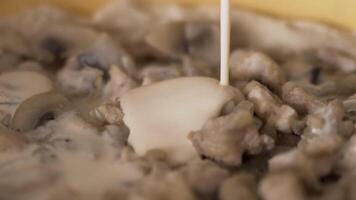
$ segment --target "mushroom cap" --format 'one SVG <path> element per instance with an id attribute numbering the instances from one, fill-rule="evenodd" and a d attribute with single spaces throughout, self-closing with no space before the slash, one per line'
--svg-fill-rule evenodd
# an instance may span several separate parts
<path id="1" fill-rule="evenodd" d="M 17 70 L 13 71 L 10 71 L 0 74 L 0 94 L 1 98 L 0 109 L 6 111 L 12 115 L 13 115 L 16 109 L 20 103 L 34 95 L 52 90 L 53 89 L 53 85 L 51 80 L 43 74 L 39 72 L 35 71 L 25 70 Z"/>
<path id="2" fill-rule="evenodd" d="M 33 129 L 40 125 L 43 120 L 48 120 L 45 118 L 51 117 L 51 118 L 56 116 L 63 112 L 67 108 L 69 101 L 62 95 L 54 91 L 50 91 L 36 95 L 28 99 L 21 104 L 17 109 L 12 119 L 11 126 L 14 130 L 22 132 L 28 131 Z"/>
<path id="3" fill-rule="evenodd" d="M 24 136 L 20 134 L 12 131 L 5 127 L 0 125 L 0 153 L 4 152 L 13 151 L 13 150 L 15 151 L 20 149 L 25 146 L 27 142 Z"/>

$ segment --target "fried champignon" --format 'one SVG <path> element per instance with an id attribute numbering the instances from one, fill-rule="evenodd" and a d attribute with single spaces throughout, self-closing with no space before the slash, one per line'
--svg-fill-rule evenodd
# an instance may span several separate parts
<path id="1" fill-rule="evenodd" d="M 299 55 L 289 58 L 281 64 L 281 66 L 285 73 L 288 81 L 296 81 L 309 82 L 311 83 L 317 81 L 318 83 L 321 81 L 322 75 L 321 71 L 322 72 L 320 67 L 316 66 L 312 63 L 306 57 L 305 59 L 306 55 L 302 54 L 303 55 Z"/>
<path id="2" fill-rule="evenodd" d="M 292 200 L 306 200 L 306 195 L 303 186 L 302 182 L 298 176 L 292 171 L 285 170 L 280 172 L 270 173 L 265 177 L 264 177 L 259 186 L 259 192 L 263 200 L 283 200 L 287 199 Z"/>
<path id="3" fill-rule="evenodd" d="M 31 61 L 28 61 L 20 63 L 17 67 L 19 70 L 37 71 L 39 72 L 44 70 L 44 69 L 40 63 L 39 62 Z"/>
<path id="4" fill-rule="evenodd" d="M 59 24 L 54 23 L 52 24 L 47 24 L 46 31 L 42 33 L 36 34 L 35 38 L 33 42 L 33 46 L 34 51 L 32 56 L 38 60 L 45 62 L 54 62 L 61 59 L 64 59 L 76 54 L 82 50 L 88 48 L 92 43 L 99 35 L 99 33 L 88 27 L 78 25 L 74 24 L 65 23 Z"/>
<path id="5" fill-rule="evenodd" d="M 15 70 L 6 72 L 0 74 L 0 110 L 6 113 L 11 116 L 15 113 L 15 111 L 20 104 L 27 99 L 35 95 L 40 93 L 47 92 L 53 89 L 53 85 L 50 79 L 44 74 L 40 72 L 27 70 Z"/>
<path id="6" fill-rule="evenodd" d="M 302 114 L 311 113 L 326 105 L 324 101 L 321 100 L 315 96 L 309 93 L 305 90 L 293 82 L 287 82 L 287 83 L 283 85 L 282 92 L 283 99 L 285 103 L 291 106 L 295 109 L 300 113 Z"/>
<path id="7" fill-rule="evenodd" d="M 292 82 L 297 86 L 302 88 L 309 93 L 322 98 L 332 98 L 339 97 L 344 98 L 349 96 L 355 93 L 356 89 L 353 87 L 356 83 L 356 75 L 350 74 L 352 75 L 347 75 L 340 77 L 338 77 L 333 80 L 324 81 L 322 84 L 316 86 L 311 84 L 300 82 Z"/>
<path id="8" fill-rule="evenodd" d="M 129 135 L 129 131 L 128 127 L 124 124 L 116 125 L 111 125 L 111 124 L 105 126 L 105 130 L 102 133 L 103 137 L 107 136 L 111 142 L 112 145 L 121 152 L 123 151 L 123 150 L 127 145 L 127 140 Z"/>
<path id="9" fill-rule="evenodd" d="M 326 105 L 316 110 L 312 113 L 307 116 L 307 129 L 306 131 L 310 134 L 320 135 L 321 134 L 336 134 L 334 133 L 340 134 L 340 125 L 343 120 L 345 113 L 343 106 L 341 102 L 337 100 L 335 100 L 330 102 Z"/>
<path id="10" fill-rule="evenodd" d="M 356 71 L 356 60 L 353 56 L 348 54 L 347 52 L 340 49 L 330 48 L 321 48 L 316 51 L 316 58 L 321 64 L 322 65 L 330 68 L 334 68 L 334 70 L 339 70 L 346 73 L 352 73 Z"/>
<path id="11" fill-rule="evenodd" d="M 103 83 L 103 71 L 96 69 L 87 67 L 80 69 L 76 58 L 70 58 L 67 62 L 63 69 L 60 70 L 56 75 L 56 82 L 60 91 L 69 96 L 79 96 L 95 92 L 98 89 L 102 87 Z"/>
<path id="12" fill-rule="evenodd" d="M 69 105 L 69 101 L 62 95 L 56 92 L 53 91 L 49 92 L 43 93 L 35 95 L 25 101 L 17 108 L 12 120 L 11 125 L 12 129 L 22 132 L 28 131 L 42 125 L 48 121 L 54 119 L 61 113 L 65 111 Z"/>
<path id="13" fill-rule="evenodd" d="M 100 89 L 105 86 L 105 90 L 110 90 L 111 87 L 116 86 L 112 89 L 117 89 L 116 83 L 123 84 L 120 82 L 126 82 L 127 77 L 123 79 L 123 74 L 119 74 L 118 70 L 113 69 L 113 65 L 121 68 L 119 70 L 124 72 L 126 76 L 130 75 L 136 76 L 137 72 L 134 64 L 130 56 L 118 45 L 116 45 L 112 38 L 105 34 L 101 34 L 91 45 L 91 46 L 83 50 L 79 53 L 68 60 L 65 66 L 57 74 L 57 82 L 62 92 L 72 96 L 78 96 L 94 92 L 98 89 Z"/>
<path id="14" fill-rule="evenodd" d="M 274 171 L 284 169 L 294 169 L 303 180 L 314 187 L 318 187 L 320 178 L 330 173 L 339 158 L 344 141 L 343 137 L 345 133 L 341 133 L 344 123 L 343 124 L 344 112 L 341 103 L 337 101 L 332 101 L 325 106 L 318 109 L 307 116 L 306 128 L 302 139 L 299 143 L 297 148 L 285 153 L 277 155 L 269 161 L 270 170 Z"/>
<path id="15" fill-rule="evenodd" d="M 125 93 L 137 87 L 138 87 L 138 83 L 120 68 L 116 66 L 111 66 L 110 71 L 109 69 L 109 74 L 111 78 L 109 82 L 107 83 L 103 89 L 103 96 L 110 101 L 115 101 L 119 98 Z"/>
<path id="16" fill-rule="evenodd" d="M 221 184 L 219 192 L 219 200 L 233 200 L 237 199 L 250 200 L 256 200 L 258 199 L 257 190 L 257 180 L 255 180 L 255 177 L 251 174 L 242 172 L 234 175 L 228 178 Z"/>
<path id="17" fill-rule="evenodd" d="M 187 46 L 185 36 L 185 22 L 171 22 L 169 23 L 160 24 L 155 28 L 153 28 L 151 32 L 146 36 L 146 42 L 153 48 L 165 56 L 176 58 L 180 58 L 187 53 Z"/>
<path id="18" fill-rule="evenodd" d="M 192 21 L 186 23 L 185 32 L 188 50 L 188 54 L 194 58 L 197 58 L 208 62 L 215 66 L 219 65 L 220 60 L 220 56 L 219 52 L 220 48 L 220 30 L 218 24 L 211 22 L 206 22 Z"/>
<path id="19" fill-rule="evenodd" d="M 332 81 L 326 81 L 318 85 L 314 85 L 310 83 L 302 81 L 291 81 L 287 83 L 296 87 L 300 87 L 301 88 L 306 92 L 317 97 L 321 98 L 321 100 L 335 98 L 336 94 L 335 89 L 335 83 Z"/>
<path id="20" fill-rule="evenodd" d="M 192 58 L 192 57 L 187 56 L 183 58 L 182 65 L 182 69 L 184 76 L 205 76 L 212 77 L 216 76 L 217 72 L 217 69 L 209 63 L 205 61 L 197 59 Z"/>
<path id="21" fill-rule="evenodd" d="M 297 129 L 299 124 L 298 119 L 298 115 L 294 109 L 288 105 L 283 105 L 281 100 L 264 86 L 256 81 L 253 81 L 245 86 L 244 92 L 248 100 L 254 103 L 256 114 L 267 122 L 265 123 L 271 123 L 279 131 L 287 133 L 290 133 Z"/>
<path id="22" fill-rule="evenodd" d="M 49 121 L 44 125 L 29 131 L 24 134 L 30 141 L 40 143 L 41 145 L 33 156 L 41 158 L 44 162 L 48 162 L 46 154 L 51 153 L 55 156 L 58 151 L 66 150 L 67 151 L 82 153 L 90 157 L 96 157 L 101 155 L 104 151 L 112 149 L 112 153 L 117 154 L 121 152 L 115 148 L 115 137 L 107 137 L 107 134 L 100 132 L 95 124 L 91 124 L 83 119 L 76 111 L 69 111 L 61 114 L 54 120 Z"/>
<path id="23" fill-rule="evenodd" d="M 356 75 L 354 74 L 352 74 L 338 79 L 331 83 L 335 84 L 334 85 L 336 95 L 347 96 L 349 96 L 355 93 L 356 93 L 356 90 L 354 86 L 356 85 Z"/>
<path id="24" fill-rule="evenodd" d="M 143 80 L 142 85 L 146 85 L 165 80 L 181 77 L 183 74 L 180 66 L 175 64 L 160 65 L 158 64 L 150 64 L 152 65 L 145 66 L 140 72 L 140 78 Z"/>
<path id="25" fill-rule="evenodd" d="M 120 43 L 115 40 L 109 35 L 104 33 L 99 35 L 96 39 L 87 50 L 85 50 L 77 55 L 78 62 L 81 67 L 90 67 L 98 69 L 104 72 L 104 79 L 109 79 L 107 71 L 109 71 L 111 66 L 115 65 L 120 67 L 127 73 L 131 76 L 136 76 L 136 67 L 133 60 L 130 56 L 121 45 Z"/>
<path id="26" fill-rule="evenodd" d="M 183 178 L 176 173 L 172 172 L 157 172 L 159 173 L 154 173 L 143 179 L 141 185 L 138 189 L 137 196 L 149 200 L 165 199 L 166 200 L 183 200 L 181 199 L 190 200 L 194 200 L 196 199 L 193 193 L 187 185 Z"/>
<path id="27" fill-rule="evenodd" d="M 7 128 L 0 125 L 0 153 L 8 152 L 9 151 L 20 150 L 29 143 L 28 142 L 23 136 L 18 133 L 14 132 L 11 130 Z"/>
<path id="28" fill-rule="evenodd" d="M 53 185 L 53 181 L 57 180 L 55 173 L 43 165 L 39 162 L 26 151 L 22 153 L 9 155 L 5 156 L 3 155 L 0 161 L 0 199 L 11 199 L 18 200 L 22 199 L 33 200 L 37 199 L 39 196 L 44 195 L 48 192 Z"/>
<path id="29" fill-rule="evenodd" d="M 15 66 L 21 63 L 22 61 L 21 56 L 16 55 L 11 53 L 7 53 L 3 51 L 0 48 L 0 70 L 1 72 L 13 69 L 13 66 Z"/>
<path id="30" fill-rule="evenodd" d="M 259 81 L 266 85 L 274 91 L 279 92 L 281 91 L 281 86 L 285 83 L 286 79 L 285 75 L 281 68 L 269 57 L 259 52 L 253 51 L 237 50 L 232 53 L 230 61 L 231 69 L 231 75 L 233 79 L 240 80 L 249 81 L 254 80 Z"/>
<path id="31" fill-rule="evenodd" d="M 355 148 L 356 142 L 356 135 L 353 135 L 346 144 L 344 149 L 343 150 L 343 156 L 339 165 L 340 165 L 341 168 L 347 172 L 353 172 L 355 169 L 356 163 L 356 159 L 355 161 L 354 157 L 356 153 L 356 146 Z"/>
<path id="32" fill-rule="evenodd" d="M 356 95 L 353 95 L 351 96 L 347 99 L 343 101 L 343 104 L 346 112 L 355 112 L 356 110 Z"/>
<path id="33" fill-rule="evenodd" d="M 114 124 L 119 125 L 123 123 L 123 117 L 124 115 L 121 109 L 119 104 L 114 102 L 110 102 L 98 106 L 92 110 L 91 110 L 89 114 L 97 121 L 106 124 Z"/>
<path id="34" fill-rule="evenodd" d="M 13 28 L 9 26 L 3 26 L 0 26 L 0 49 L 2 53 L 7 53 L 16 55 L 21 56 L 28 54 L 29 49 L 25 39 L 23 35 L 22 35 L 17 31 Z"/>
<path id="35" fill-rule="evenodd" d="M 273 147 L 273 140 L 268 136 L 259 134 L 256 123 L 250 110 L 241 109 L 233 112 L 227 115 L 212 119 L 206 122 L 201 130 L 190 133 L 189 137 L 198 153 L 228 165 L 237 166 L 241 165 L 242 160 L 242 156 L 244 153 L 253 154 L 258 154 L 263 150 Z"/>
<path id="36" fill-rule="evenodd" d="M 227 170 L 208 160 L 203 160 L 197 159 L 190 162 L 185 166 L 180 169 L 180 172 L 187 183 L 200 198 L 207 199 L 212 199 L 216 196 L 219 187 L 223 182 L 229 175 L 229 173 Z"/>
<path id="37" fill-rule="evenodd" d="M 67 49 L 67 45 L 65 41 L 61 41 L 61 40 L 51 36 L 49 36 L 44 38 L 40 41 L 39 48 L 45 52 L 48 53 L 48 61 L 53 62 L 62 62 L 63 59 L 65 59 Z"/>
<path id="38" fill-rule="evenodd" d="M 303 138 L 298 147 L 287 152 L 279 154 L 270 159 L 269 164 L 269 168 L 271 172 L 277 172 L 281 170 L 293 170 L 293 173 L 298 175 L 302 180 L 310 186 L 316 188 L 320 189 L 320 178 L 329 174 L 336 165 L 336 163 L 339 158 L 340 153 L 343 143 L 343 139 L 339 136 L 335 134 L 326 134 L 324 135 L 314 136 L 310 136 L 307 138 Z"/>
<path id="39" fill-rule="evenodd" d="M 156 18 L 154 19 L 152 15 L 148 10 L 148 6 L 139 1 L 123 0 L 125 1 L 118 1 L 103 7 L 103 8 L 98 10 L 95 14 L 93 21 L 100 26 L 110 30 L 116 30 L 115 34 L 117 33 L 120 38 L 128 40 L 128 42 L 137 44 L 136 42 L 144 37 L 147 32 L 151 26 L 161 20 Z"/>
<path id="40" fill-rule="evenodd" d="M 150 31 L 150 33 L 146 36 L 145 40 L 148 45 L 157 51 L 163 56 L 172 57 L 170 58 L 180 59 L 186 56 L 190 56 L 195 59 L 204 60 L 214 65 L 218 65 L 220 58 L 219 54 L 220 42 L 220 34 L 218 25 L 214 23 L 210 22 L 188 21 L 189 22 L 177 21 L 172 21 L 170 22 L 166 22 L 158 25 Z"/>

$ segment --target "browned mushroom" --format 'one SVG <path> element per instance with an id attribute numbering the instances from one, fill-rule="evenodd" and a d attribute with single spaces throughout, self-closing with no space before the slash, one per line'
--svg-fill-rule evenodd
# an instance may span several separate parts
<path id="1" fill-rule="evenodd" d="M 18 107 L 12 120 L 11 126 L 14 130 L 22 132 L 28 131 L 33 129 L 41 125 L 47 121 L 54 119 L 58 115 L 63 112 L 68 108 L 69 102 L 66 98 L 57 92 L 52 91 L 45 93 L 39 94 L 32 97 L 25 101 Z"/>

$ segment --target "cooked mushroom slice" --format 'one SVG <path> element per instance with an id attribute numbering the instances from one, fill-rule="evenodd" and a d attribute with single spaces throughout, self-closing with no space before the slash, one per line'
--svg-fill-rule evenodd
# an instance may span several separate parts
<path id="1" fill-rule="evenodd" d="M 181 174 L 187 183 L 197 195 L 202 199 L 211 199 L 211 197 L 215 195 L 219 187 L 225 179 L 229 177 L 229 171 L 221 167 L 217 164 L 209 160 L 204 160 L 198 159 L 187 163 L 187 164 L 179 170 Z"/>
<path id="2" fill-rule="evenodd" d="M 194 57 L 207 61 L 213 65 L 218 65 L 220 60 L 220 32 L 218 24 L 206 22 L 189 22 L 186 26 L 186 32 L 187 46 L 189 54 Z"/>
<path id="3" fill-rule="evenodd" d="M 247 97 L 247 99 L 254 103 L 256 112 L 258 116 L 268 123 L 275 127 L 279 131 L 287 133 L 290 133 L 297 128 L 299 123 L 298 120 L 298 114 L 293 108 L 288 105 L 282 104 L 281 100 L 264 86 L 256 81 L 252 81 L 245 87 L 244 92 Z"/>
<path id="4" fill-rule="evenodd" d="M 141 71 L 139 76 L 143 81 L 142 85 L 146 85 L 161 81 L 180 77 L 182 74 L 181 66 L 174 64 L 166 65 L 154 64 L 150 64 L 152 65 L 145 66 Z"/>
<path id="5" fill-rule="evenodd" d="M 69 101 L 65 97 L 58 93 L 52 91 L 50 92 L 42 93 L 34 96 L 25 101 L 18 107 L 12 120 L 12 127 L 14 130 L 22 132 L 31 130 L 39 126 L 43 125 L 46 121 L 54 119 L 58 115 L 63 112 L 67 107 L 68 109 Z"/>
<path id="6" fill-rule="evenodd" d="M 291 106 L 299 112 L 304 114 L 307 113 L 311 113 L 324 106 L 327 104 L 315 96 L 309 93 L 305 90 L 293 82 L 289 82 L 283 85 L 282 93 L 283 99 L 286 103 L 287 104 Z"/>
<path id="7" fill-rule="evenodd" d="M 11 115 L 13 115 L 16 109 L 20 103 L 34 95 L 52 90 L 53 86 L 51 80 L 43 74 L 39 72 L 26 70 L 18 70 L 14 71 L 11 71 L 0 74 L 0 110 L 4 111 Z"/>
<path id="8" fill-rule="evenodd" d="M 112 124 L 121 125 L 123 122 L 123 117 L 124 115 L 120 107 L 119 103 L 107 103 L 99 106 L 90 111 L 89 113 L 92 118 L 98 122 L 106 124 Z"/>
<path id="9" fill-rule="evenodd" d="M 159 25 L 155 28 L 148 34 L 146 38 L 146 42 L 153 48 L 164 55 L 165 56 L 173 57 L 174 58 L 178 58 L 187 53 L 187 49 L 185 37 L 185 24 L 182 22 L 170 22 L 172 23 L 167 23 Z"/>
<path id="10" fill-rule="evenodd" d="M 348 96 L 354 94 L 356 91 L 355 84 L 356 86 L 356 75 L 354 74 L 353 74 L 341 78 L 341 79 L 335 81 L 335 93 L 338 95 L 343 95 Z"/>
<path id="11" fill-rule="evenodd" d="M 27 142 L 25 138 L 21 135 L 19 133 L 15 132 L 12 131 L 7 128 L 0 125 L 0 153 L 15 150 L 15 151 L 19 149 L 20 149 L 25 146 Z"/>
<path id="12" fill-rule="evenodd" d="M 348 54 L 346 51 L 342 51 L 338 49 L 332 48 L 325 48 L 321 49 L 317 49 L 316 56 L 319 62 L 320 62 L 324 65 L 331 68 L 335 68 L 335 70 L 339 70 L 344 72 L 347 73 L 352 73 L 356 71 L 356 60 L 353 56 Z"/>
<path id="13" fill-rule="evenodd" d="M 274 145 L 274 141 L 266 135 L 260 135 L 258 131 L 257 126 L 251 111 L 242 108 L 236 110 L 230 114 L 207 121 L 201 130 L 192 132 L 190 133 L 189 137 L 198 153 L 222 163 L 233 166 L 239 166 L 242 162 L 242 157 L 244 153 L 253 154 L 257 154 L 266 149 L 271 149 Z"/>
<path id="14" fill-rule="evenodd" d="M 252 174 L 241 172 L 237 174 L 226 179 L 223 183 L 220 188 L 219 194 L 220 200 L 234 200 L 238 199 L 249 200 L 256 200 L 258 199 L 257 192 L 257 183 L 255 178 Z"/>
<path id="15" fill-rule="evenodd" d="M 292 200 L 305 200 L 306 196 L 304 188 L 302 182 L 296 173 L 292 171 L 280 171 L 282 172 L 269 173 L 261 182 L 259 189 L 261 195 L 264 200 L 283 200 L 287 199 Z"/>
<path id="16" fill-rule="evenodd" d="M 136 69 L 133 61 L 129 54 L 121 47 L 119 43 L 110 36 L 106 34 L 100 34 L 90 47 L 86 50 L 82 52 L 77 56 L 78 64 L 82 67 L 90 67 L 98 69 L 104 72 L 104 79 L 110 78 L 108 72 L 113 65 L 119 66 L 127 73 L 131 76 L 136 75 Z"/>
<path id="17" fill-rule="evenodd" d="M 272 59 L 265 55 L 259 52 L 253 51 L 248 51 L 238 50 L 233 52 L 230 60 L 231 68 L 231 75 L 233 79 L 239 80 L 243 80 L 247 81 L 256 80 L 261 82 L 265 84 L 271 89 L 275 91 L 280 92 L 281 86 L 285 83 L 286 79 L 284 72 L 281 69 Z"/>

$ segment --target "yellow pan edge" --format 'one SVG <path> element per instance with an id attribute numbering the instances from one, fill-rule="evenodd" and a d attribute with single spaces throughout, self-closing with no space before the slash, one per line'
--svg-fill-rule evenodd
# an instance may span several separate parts
<path id="1" fill-rule="evenodd" d="M 354 10 L 356 7 L 356 0 L 231 0 L 232 4 L 238 6 L 274 15 L 289 18 L 299 18 L 315 20 L 330 24 L 349 29 L 356 29 L 356 13 Z M 11 15 L 16 13 L 19 11 L 29 7 L 45 3 L 59 6 L 73 12 L 83 15 L 89 16 L 96 10 L 112 0 L 1 0 L 0 7 L 0 15 Z M 144 1 L 159 3 L 177 3 L 185 5 L 214 4 L 218 4 L 220 0 L 141 0 Z"/>

